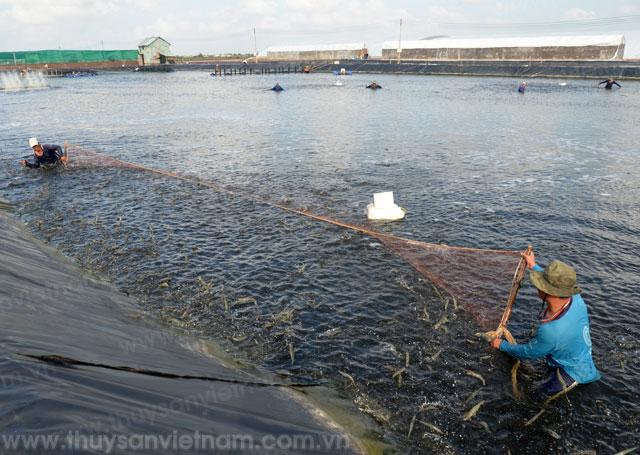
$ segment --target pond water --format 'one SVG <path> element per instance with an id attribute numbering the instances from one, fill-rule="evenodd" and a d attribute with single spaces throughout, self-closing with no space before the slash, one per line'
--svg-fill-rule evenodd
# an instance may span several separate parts
<path id="1" fill-rule="evenodd" d="M 303 380 L 325 381 L 377 420 L 386 441 L 402 452 L 450 452 L 531 453 L 588 450 L 610 453 L 640 444 L 639 378 L 640 331 L 636 322 L 640 240 L 640 171 L 639 166 L 640 82 L 624 82 L 621 91 L 597 89 L 597 81 L 532 79 L 525 95 L 516 93 L 519 80 L 496 78 L 360 75 L 341 77 L 342 86 L 329 74 L 211 77 L 204 71 L 166 73 L 105 73 L 93 78 L 51 80 L 47 90 L 0 93 L 0 195 L 36 233 L 93 272 L 137 298 L 141 306 L 171 324 L 218 341 L 239 360 Z M 531 426 L 524 425 L 540 408 L 529 398 L 519 401 L 510 395 L 510 359 L 474 337 L 479 325 L 467 312 L 446 307 L 429 282 L 376 240 L 191 183 L 133 170 L 94 168 L 44 172 L 22 169 L 18 160 L 30 153 L 26 140 L 33 135 L 45 143 L 69 142 L 134 163 L 200 177 L 246 194 L 299 206 L 349 222 L 365 223 L 365 208 L 375 192 L 393 190 L 398 203 L 409 210 L 405 220 L 374 228 L 413 239 L 469 247 L 521 250 L 532 243 L 542 265 L 556 258 L 574 265 L 590 312 L 594 359 L 604 379 L 572 391 L 568 400 L 558 401 Z M 541 304 L 528 281 L 522 289 L 510 326 L 517 339 L 527 339 Z M 545 371 L 537 362 L 522 368 L 521 385 L 532 390 Z M 465 422 L 462 414 L 481 399 L 485 401 L 475 418 Z M 374 77 L 384 88 L 375 92 L 364 88 Z M 444 331 L 432 327 L 445 313 L 449 320 Z M 280 93 L 267 91 L 277 80 L 286 90 Z M 467 374 L 468 369 L 481 375 L 487 384 Z"/>

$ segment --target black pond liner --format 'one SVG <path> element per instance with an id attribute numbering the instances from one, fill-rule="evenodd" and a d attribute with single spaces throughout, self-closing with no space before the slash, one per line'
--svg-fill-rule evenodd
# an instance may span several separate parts
<path id="1" fill-rule="evenodd" d="M 295 444 L 307 444 L 305 453 L 358 453 L 358 443 L 308 402 L 284 380 L 241 370 L 207 354 L 212 350 L 205 342 L 172 333 L 145 320 L 130 300 L 109 286 L 86 277 L 70 262 L 28 234 L 24 227 L 4 213 L 0 213 L 0 308 L 0 377 L 2 381 L 0 392 L 0 436 L 44 435 L 61 437 L 55 450 L 104 451 L 109 447 L 97 437 L 117 438 L 111 452 L 197 451 L 197 432 L 216 439 L 201 439 L 199 444 L 215 444 L 231 453 L 262 453 L 261 444 L 281 444 L 275 447 L 295 452 Z M 150 442 L 141 443 L 140 436 L 151 437 Z M 27 447 L 18 445 L 16 452 L 27 451 Z M 3 438 L 2 450 L 11 449 Z M 153 446 L 165 442 L 167 446 Z"/>

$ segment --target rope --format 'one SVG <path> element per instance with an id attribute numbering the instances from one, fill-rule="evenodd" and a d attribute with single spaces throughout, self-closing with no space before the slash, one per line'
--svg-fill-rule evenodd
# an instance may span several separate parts
<path id="1" fill-rule="evenodd" d="M 409 245 L 427 248 L 444 248 L 464 252 L 474 252 L 510 255 L 518 254 L 516 251 L 508 250 L 487 249 L 453 246 L 442 244 L 437 244 L 414 240 L 370 229 L 364 226 L 353 224 L 317 214 L 302 208 L 293 208 L 266 200 L 257 196 L 229 190 L 215 183 L 195 177 L 132 163 L 84 149 L 76 145 L 69 145 L 75 149 L 99 157 L 105 157 L 123 167 L 147 172 L 172 178 L 207 187 L 226 194 L 243 197 L 255 202 L 322 222 L 330 224 L 383 240 L 394 240 L 404 242 Z"/>

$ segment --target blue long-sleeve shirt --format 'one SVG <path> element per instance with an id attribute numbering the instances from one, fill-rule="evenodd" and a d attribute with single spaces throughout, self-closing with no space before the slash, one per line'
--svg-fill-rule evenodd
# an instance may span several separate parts
<path id="1" fill-rule="evenodd" d="M 26 161 L 26 166 L 30 168 L 38 168 L 42 166 L 51 165 L 56 164 L 61 157 L 65 155 L 62 147 L 58 145 L 48 144 L 42 144 L 43 154 L 40 158 L 34 155 L 34 162 Z"/>
<path id="2" fill-rule="evenodd" d="M 549 365 L 553 367 L 560 367 L 579 383 L 588 383 L 600 379 L 600 375 L 592 359 L 592 343 L 590 338 L 588 313 L 586 305 L 579 293 L 572 297 L 572 302 L 563 315 L 557 319 L 540 324 L 536 336 L 525 344 L 511 344 L 504 340 L 500 343 L 500 350 L 522 360 L 546 358 Z M 540 271 L 544 270 L 536 265 L 533 270 Z"/>

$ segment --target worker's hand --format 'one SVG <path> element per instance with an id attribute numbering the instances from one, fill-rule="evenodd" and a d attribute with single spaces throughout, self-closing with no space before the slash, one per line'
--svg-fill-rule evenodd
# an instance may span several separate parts
<path id="1" fill-rule="evenodd" d="M 66 167 L 68 159 L 68 156 L 65 155 L 65 156 L 60 157 L 60 161 L 63 165 L 64 166 Z"/>
<path id="2" fill-rule="evenodd" d="M 532 268 L 536 265 L 535 256 L 535 255 L 532 250 L 528 252 L 524 252 L 521 254 L 522 256 L 525 260 L 529 269 L 534 269 Z"/>
<path id="3" fill-rule="evenodd" d="M 493 348 L 495 349 L 499 349 L 502 339 L 500 338 L 493 338 L 490 343 Z"/>
<path id="4" fill-rule="evenodd" d="M 27 160 L 21 160 L 21 165 L 25 167 L 27 167 Z"/>

